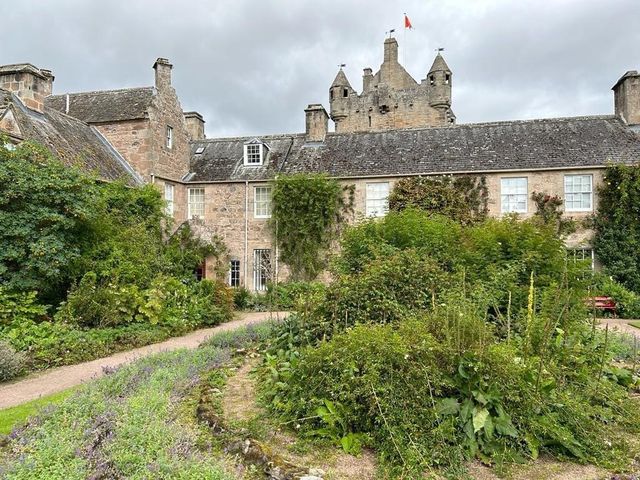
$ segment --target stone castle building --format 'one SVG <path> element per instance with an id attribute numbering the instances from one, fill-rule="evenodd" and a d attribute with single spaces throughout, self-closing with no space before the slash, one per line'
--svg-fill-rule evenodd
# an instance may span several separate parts
<path id="1" fill-rule="evenodd" d="M 270 277 L 286 278 L 286 266 L 281 265 L 268 225 L 271 209 L 270 181 L 277 175 L 305 172 L 323 172 L 355 188 L 355 210 L 352 221 L 387 213 L 389 194 L 397 180 L 411 176 L 453 174 L 484 175 L 487 181 L 489 213 L 495 216 L 515 212 L 527 217 L 536 211 L 529 197 L 536 190 L 563 197 L 565 214 L 578 219 L 591 215 L 597 207 L 597 188 L 608 162 L 640 163 L 640 73 L 628 71 L 614 85 L 614 113 L 609 115 L 457 125 L 451 108 L 453 74 L 439 53 L 423 81 L 417 83 L 398 62 L 398 45 L 394 38 L 385 39 L 383 64 L 374 76 L 371 69 L 364 69 L 362 93 L 356 93 L 341 69 L 329 89 L 329 114 L 321 104 L 310 104 L 305 110 L 305 133 L 209 139 L 204 136 L 204 119 L 196 112 L 183 112 L 171 81 L 171 63 L 161 58 L 154 63 L 155 86 L 131 89 L 52 95 L 53 74 L 29 64 L 0 66 L 0 130 L 14 143 L 30 138 L 44 144 L 65 161 L 82 164 L 108 180 L 124 177 L 131 183 L 152 182 L 161 189 L 177 226 L 188 221 L 200 235 L 220 235 L 230 249 L 229 284 L 262 291 Z M 582 230 L 567 238 L 567 245 L 580 255 L 592 257 L 589 230 Z M 204 266 L 204 276 L 213 274 L 213 265 Z M 335 122 L 335 132 L 329 132 L 329 117 Z"/>

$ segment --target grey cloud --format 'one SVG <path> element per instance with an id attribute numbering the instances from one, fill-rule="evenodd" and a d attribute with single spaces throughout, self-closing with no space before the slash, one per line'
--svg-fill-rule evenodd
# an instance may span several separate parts
<path id="1" fill-rule="evenodd" d="M 56 93 L 146 85 L 153 83 L 151 66 L 157 56 L 169 57 L 174 65 L 174 83 L 185 110 L 197 110 L 205 116 L 208 136 L 245 135 L 301 131 L 304 127 L 303 108 L 309 103 L 328 103 L 328 88 L 340 63 L 347 63 L 346 72 L 354 88 L 361 89 L 362 67 L 377 68 L 381 62 L 384 31 L 395 28 L 400 47 L 400 59 L 417 81 L 425 77 L 437 47 L 444 46 L 446 60 L 454 72 L 453 107 L 459 122 L 611 113 L 612 105 L 611 85 L 627 70 L 640 68 L 640 2 L 636 0 L 518 0 L 361 1 L 243 0 L 197 1 L 140 0 L 97 2 L 78 0 L 39 1 L 25 0 L 0 5 L 4 37 L 12 39 L 0 46 L 0 64 L 26 61 L 54 70 Z M 402 12 L 407 11 L 415 28 L 407 33 L 402 30 Z"/>

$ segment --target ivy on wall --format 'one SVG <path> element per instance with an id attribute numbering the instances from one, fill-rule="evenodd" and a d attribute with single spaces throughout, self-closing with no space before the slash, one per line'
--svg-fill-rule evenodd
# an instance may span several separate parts
<path id="1" fill-rule="evenodd" d="M 327 252 L 333 241 L 337 238 L 346 215 L 353 210 L 355 186 L 342 186 L 338 181 L 321 174 L 296 174 L 276 177 L 272 184 L 272 215 L 270 224 L 279 252 L 280 259 L 289 266 L 292 280 L 302 280 L 307 281 L 315 279 L 327 266 Z"/>
<path id="2" fill-rule="evenodd" d="M 531 198 L 536 207 L 535 218 L 538 218 L 543 224 L 547 225 L 554 226 L 556 233 L 560 235 L 564 235 L 572 233 L 576 230 L 576 223 L 571 219 L 563 218 L 563 213 L 562 206 L 564 202 L 562 198 L 557 195 L 553 195 L 543 192 L 533 192 Z"/>
<path id="3" fill-rule="evenodd" d="M 595 234 L 593 245 L 595 252 L 608 274 L 631 290 L 640 293 L 640 165 L 632 166 L 617 164 L 608 166 L 605 172 L 604 180 L 598 189 L 599 201 L 597 213 L 594 219 Z"/>
<path id="4" fill-rule="evenodd" d="M 441 176 L 411 177 L 402 179 L 396 183 L 389 197 L 389 204 L 390 210 L 399 211 L 409 208 L 417 208 L 430 213 L 441 214 L 463 224 L 471 224 L 485 219 L 487 215 L 487 203 L 488 193 L 485 176 L 466 175 L 457 176 L 445 175 Z"/>

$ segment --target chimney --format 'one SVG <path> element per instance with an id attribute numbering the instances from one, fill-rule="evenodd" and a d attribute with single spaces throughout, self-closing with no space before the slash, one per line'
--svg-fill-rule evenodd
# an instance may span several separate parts
<path id="1" fill-rule="evenodd" d="M 328 120 L 329 116 L 324 108 L 321 104 L 311 104 L 305 109 L 306 119 L 306 136 L 308 141 L 313 142 L 323 142 L 328 131 Z"/>
<path id="2" fill-rule="evenodd" d="M 363 92 L 366 92 L 370 90 L 373 77 L 371 68 L 365 68 L 363 71 Z"/>
<path id="3" fill-rule="evenodd" d="M 398 44 L 395 38 L 387 38 L 384 43 L 384 63 L 388 64 L 391 63 L 398 63 Z"/>
<path id="4" fill-rule="evenodd" d="M 191 111 L 193 112 L 184 112 L 184 116 L 186 124 L 187 130 L 190 140 L 202 140 L 206 139 L 204 126 L 205 122 L 201 114 L 197 112 Z"/>
<path id="5" fill-rule="evenodd" d="M 636 70 L 626 72 L 613 87 L 614 95 L 615 114 L 629 125 L 640 125 L 640 74 Z"/>
<path id="6" fill-rule="evenodd" d="M 28 63 L 18 64 L 0 66 L 0 88 L 6 89 L 17 95 L 27 108 L 43 113 L 44 99 L 52 93 L 52 86 L 54 77 L 50 70 L 40 69 Z"/>
<path id="7" fill-rule="evenodd" d="M 171 87 L 171 70 L 173 65 L 169 63 L 169 60 L 165 58 L 158 58 L 152 67 L 155 71 L 155 85 L 158 90 L 163 90 L 167 88 Z"/>

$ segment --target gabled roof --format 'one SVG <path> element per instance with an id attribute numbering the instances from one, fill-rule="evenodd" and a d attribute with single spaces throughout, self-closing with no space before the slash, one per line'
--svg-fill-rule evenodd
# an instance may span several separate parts
<path id="1" fill-rule="evenodd" d="M 131 184 L 138 184 L 143 182 L 132 168 L 96 129 L 77 119 L 46 107 L 42 113 L 26 108 L 18 98 L 7 90 L 0 89 L 0 104 L 5 109 L 3 117 L 9 109 L 22 139 L 36 142 L 46 147 L 57 157 L 65 163 L 77 165 L 87 171 L 95 171 L 101 179 L 108 180 L 124 179 Z"/>
<path id="2" fill-rule="evenodd" d="M 155 87 L 142 87 L 117 90 L 110 90 L 53 95 L 45 99 L 46 106 L 67 114 L 88 123 L 100 123 L 140 119 L 146 118 L 148 110 L 156 93 Z M 67 94 L 69 98 L 68 112 L 67 109 Z"/>
<path id="3" fill-rule="evenodd" d="M 596 116 L 472 124 L 433 128 L 423 128 L 361 133 L 329 133 L 323 143 L 308 143 L 304 134 L 268 136 L 260 137 L 271 146 L 268 160 L 264 166 L 243 166 L 243 145 L 250 137 L 192 141 L 191 181 L 267 180 L 279 173 L 322 172 L 334 177 L 354 177 L 410 175 L 518 170 L 522 171 L 567 168 L 603 167 L 609 162 L 640 163 L 640 137 L 615 116 Z M 193 154 L 198 147 L 205 147 L 200 155 Z"/>

